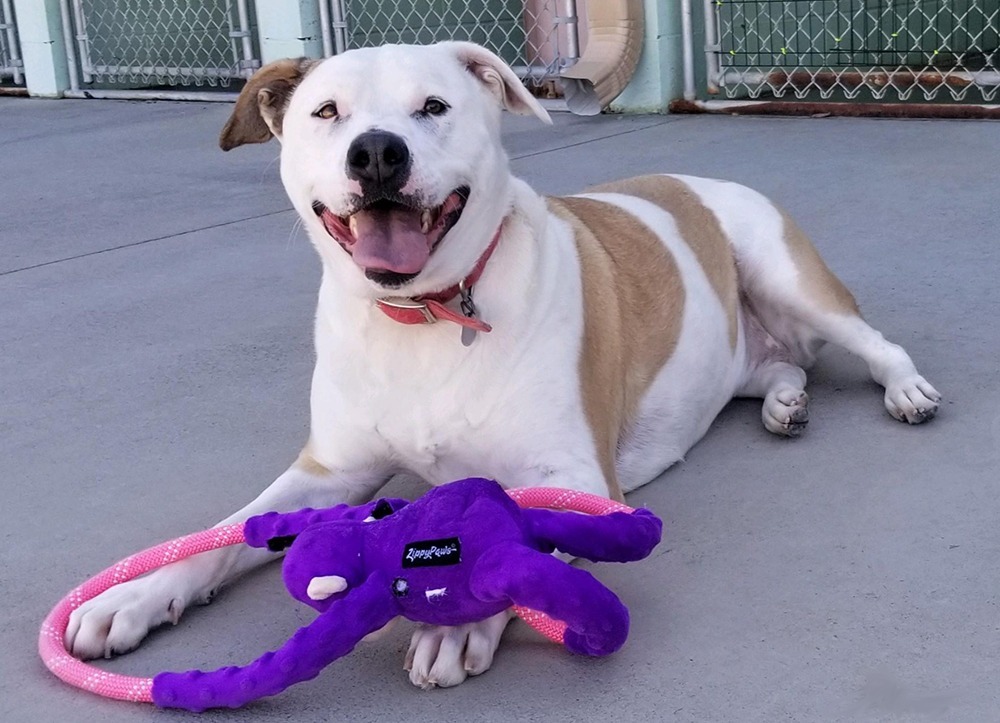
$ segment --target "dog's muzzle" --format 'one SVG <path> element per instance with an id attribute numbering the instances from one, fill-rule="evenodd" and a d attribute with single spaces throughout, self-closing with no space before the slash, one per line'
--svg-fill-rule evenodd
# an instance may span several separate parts
<path id="1" fill-rule="evenodd" d="M 414 198 L 397 194 L 359 197 L 354 199 L 353 208 L 343 215 L 335 213 L 318 201 L 313 204 L 313 210 L 321 220 L 328 234 L 344 248 L 372 281 L 387 288 L 397 288 L 421 272 L 433 251 L 460 218 L 471 190 L 464 186 L 454 190 L 438 204 L 430 206 Z"/>

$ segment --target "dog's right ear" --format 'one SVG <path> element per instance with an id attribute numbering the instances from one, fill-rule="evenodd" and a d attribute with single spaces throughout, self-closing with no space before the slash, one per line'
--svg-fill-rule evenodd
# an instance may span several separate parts
<path id="1" fill-rule="evenodd" d="M 306 58 L 277 60 L 261 68 L 249 79 L 240 94 L 230 117 L 220 135 L 219 143 L 222 150 L 227 151 L 247 143 L 265 143 L 272 137 L 281 137 L 282 123 L 285 110 L 293 92 L 312 67 L 322 61 Z"/>
<path id="2" fill-rule="evenodd" d="M 491 93 L 506 110 L 521 115 L 533 115 L 545 123 L 551 125 L 552 121 L 548 113 L 527 89 L 506 62 L 491 51 L 475 43 L 460 41 L 445 41 L 437 44 L 449 50 Z"/>

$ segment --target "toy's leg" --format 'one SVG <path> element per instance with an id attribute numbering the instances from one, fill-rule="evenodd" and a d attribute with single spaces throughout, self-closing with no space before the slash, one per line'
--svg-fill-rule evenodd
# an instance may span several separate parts
<path id="1" fill-rule="evenodd" d="M 662 521 L 648 510 L 638 509 L 634 513 L 616 512 L 604 515 L 589 515 L 540 509 L 523 509 L 522 514 L 529 523 L 533 538 L 539 543 L 575 557 L 581 557 L 594 561 L 628 562 L 645 558 L 660 541 L 662 532 Z"/>
<path id="2" fill-rule="evenodd" d="M 359 505 L 342 504 L 331 507 L 317 509 L 309 508 L 285 513 L 273 511 L 251 517 L 246 522 L 244 532 L 247 544 L 254 547 L 266 548 L 276 551 L 286 549 L 298 534 L 311 525 L 323 522 L 345 520 L 362 521 L 372 516 L 379 517 L 396 511 L 410 503 L 406 499 L 386 498 Z"/>
<path id="3" fill-rule="evenodd" d="M 484 600 L 499 601 L 509 599 L 518 604 L 547 614 L 568 624 L 563 643 L 572 652 L 593 656 L 607 655 L 618 650 L 626 642 L 629 626 L 629 612 L 616 595 L 585 570 L 575 568 L 547 554 L 516 544 L 508 544 L 491 549 L 477 564 L 470 581 L 472 593 Z"/>
<path id="4" fill-rule="evenodd" d="M 152 691 L 154 703 L 160 707 L 181 708 L 199 712 L 209 708 L 229 707 L 236 708 L 263 697 L 275 695 L 294 684 L 314 678 L 333 661 L 350 653 L 364 636 L 383 627 L 399 612 L 390 589 L 390 580 L 374 574 L 363 584 L 350 592 L 348 596 L 335 602 L 309 625 L 299 629 L 280 649 L 265 654 L 247 666 L 222 668 L 209 672 L 161 673 L 154 678 Z"/>
<path id="5" fill-rule="evenodd" d="M 188 605 L 208 602 L 218 588 L 249 570 L 277 557 L 274 553 L 241 544 L 205 553 L 171 564 L 140 578 L 111 588 L 75 610 L 71 616 L 65 638 L 67 649 L 80 658 L 108 657 L 134 649 L 151 629 L 169 621 L 176 623 Z M 271 510 L 294 510 L 309 506 L 318 507 L 344 502 L 356 504 L 369 500 L 385 481 L 385 477 L 376 470 L 350 476 L 329 472 L 316 464 L 301 458 L 250 504 L 218 524 L 231 524 Z"/>

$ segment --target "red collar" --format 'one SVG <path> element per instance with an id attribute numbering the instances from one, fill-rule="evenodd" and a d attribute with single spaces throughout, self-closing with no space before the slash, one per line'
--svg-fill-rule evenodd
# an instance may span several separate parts
<path id="1" fill-rule="evenodd" d="M 472 288 L 479 280 L 498 243 L 502 229 L 502 224 L 497 230 L 490 244 L 478 261 L 469 275 L 459 283 L 439 292 L 425 294 L 415 297 L 388 297 L 375 300 L 377 307 L 390 318 L 400 323 L 410 325 L 434 323 L 440 320 L 449 321 L 477 331 L 490 332 L 492 327 L 477 317 L 471 296 Z M 444 305 L 460 296 L 462 297 L 462 307 L 464 314 L 450 309 Z"/>

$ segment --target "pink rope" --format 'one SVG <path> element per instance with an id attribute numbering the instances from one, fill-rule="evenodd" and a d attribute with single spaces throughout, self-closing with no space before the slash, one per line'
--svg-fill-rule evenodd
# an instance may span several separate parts
<path id="1" fill-rule="evenodd" d="M 542 508 L 556 510 L 569 510 L 593 515 L 608 514 L 614 512 L 633 512 L 632 508 L 604 497 L 582 492 L 557 488 L 526 487 L 508 490 L 508 494 L 523 508 Z M 547 615 L 525 607 L 514 605 L 514 611 L 525 623 L 550 640 L 562 644 L 567 626 L 565 622 L 551 618 Z"/>
<path id="2" fill-rule="evenodd" d="M 67 651 L 64 641 L 71 613 L 84 603 L 110 588 L 176 561 L 204 552 L 244 542 L 243 523 L 236 523 L 199 532 L 170 540 L 132 555 L 105 569 L 76 588 L 59 601 L 42 623 L 37 649 L 46 667 L 59 678 L 70 685 L 108 698 L 136 702 L 152 702 L 152 679 L 111 673 L 79 660 Z M 628 506 L 596 495 L 557 488 L 518 488 L 507 492 L 522 507 L 569 510 L 590 514 L 605 514 L 618 511 L 632 512 Z M 515 605 L 514 610 L 527 624 L 551 640 L 562 643 L 566 625 L 543 614 Z"/>
<path id="3" fill-rule="evenodd" d="M 203 531 L 168 541 L 130 556 L 94 576 L 68 594 L 56 605 L 43 622 L 39 636 L 39 654 L 49 670 L 66 683 L 105 697 L 136 702 L 151 702 L 152 678 L 142 678 L 113 674 L 76 659 L 66 650 L 64 640 L 70 614 L 84 603 L 110 588 L 170 563 L 204 552 L 244 542 L 243 524 L 239 523 Z"/>

